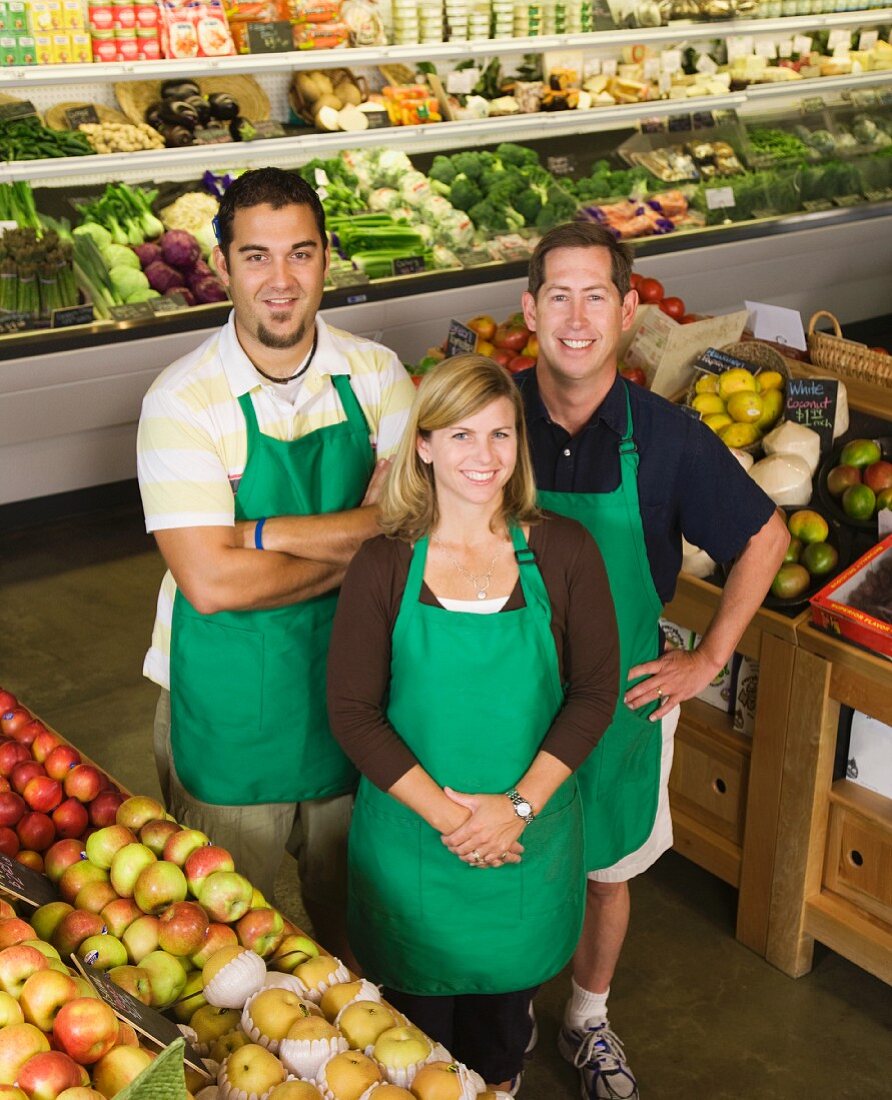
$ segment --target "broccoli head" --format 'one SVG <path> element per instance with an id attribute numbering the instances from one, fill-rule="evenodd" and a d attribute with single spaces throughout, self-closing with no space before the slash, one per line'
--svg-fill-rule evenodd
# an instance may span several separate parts
<path id="1" fill-rule="evenodd" d="M 457 169 L 453 164 L 451 158 L 443 155 L 436 155 L 428 172 L 429 178 L 447 185 L 451 184 L 457 173 Z"/>
<path id="2" fill-rule="evenodd" d="M 479 186 L 464 173 L 460 173 L 454 178 L 449 194 L 450 201 L 455 208 L 468 212 L 471 207 L 482 200 L 483 194 Z"/>
<path id="3" fill-rule="evenodd" d="M 456 173 L 465 175 L 471 179 L 476 181 L 480 176 L 485 166 L 481 159 L 481 154 L 473 151 L 463 151 L 456 154 L 452 157 L 452 163 L 455 169 Z"/>
<path id="4" fill-rule="evenodd" d="M 532 149 L 513 143 L 503 142 L 497 146 L 496 154 L 505 164 L 517 167 L 539 165 L 539 155 Z"/>
<path id="5" fill-rule="evenodd" d="M 539 214 L 542 208 L 542 201 L 540 196 L 537 191 L 530 189 L 526 189 L 514 198 L 514 207 L 519 213 L 523 215 L 526 225 L 534 225 Z"/>
<path id="6" fill-rule="evenodd" d="M 492 196 L 488 197 L 474 206 L 468 213 L 477 228 L 492 232 L 512 232 L 523 227 L 525 223 L 523 215 L 507 202 L 495 201 Z"/>
<path id="7" fill-rule="evenodd" d="M 543 206 L 536 219 L 536 228 L 543 230 L 547 230 L 559 224 L 573 219 L 577 209 L 577 202 L 575 198 L 559 187 L 552 187 L 548 193 L 548 201 Z"/>

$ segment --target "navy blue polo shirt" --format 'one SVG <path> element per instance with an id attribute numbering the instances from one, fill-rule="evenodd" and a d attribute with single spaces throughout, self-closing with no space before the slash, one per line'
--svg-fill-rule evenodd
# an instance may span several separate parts
<path id="1" fill-rule="evenodd" d="M 665 399 L 617 375 L 614 384 L 587 424 L 573 438 L 562 426 L 552 421 L 541 399 L 534 368 L 514 376 L 523 394 L 533 464 L 538 487 L 544 491 L 602 493 L 618 489 L 620 480 L 618 445 L 627 428 L 626 393 L 630 398 L 634 439 L 639 455 L 638 489 L 646 548 L 656 590 L 664 605 L 672 600 L 682 560 L 682 536 L 720 563 L 734 559 L 773 514 L 775 505 L 742 468 L 726 446 L 707 427 Z"/>

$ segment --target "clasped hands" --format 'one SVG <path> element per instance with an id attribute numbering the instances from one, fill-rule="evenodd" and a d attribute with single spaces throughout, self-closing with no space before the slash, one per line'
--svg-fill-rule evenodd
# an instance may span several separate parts
<path id="1" fill-rule="evenodd" d="M 511 863 L 520 863 L 524 848 L 518 839 L 526 824 L 516 815 L 509 799 L 503 794 L 465 794 L 445 786 L 444 792 L 449 800 L 466 811 L 457 827 L 441 834 L 442 843 L 462 861 L 476 868 L 496 868 Z"/>

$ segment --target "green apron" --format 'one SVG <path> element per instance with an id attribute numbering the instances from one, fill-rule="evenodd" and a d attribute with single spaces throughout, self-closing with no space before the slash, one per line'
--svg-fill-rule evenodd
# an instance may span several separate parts
<path id="1" fill-rule="evenodd" d="M 641 846 L 652 831 L 657 811 L 661 752 L 661 722 L 651 722 L 648 717 L 656 705 L 635 712 L 623 703 L 623 694 L 633 685 L 626 681 L 630 667 L 655 659 L 659 654 L 658 622 L 662 609 L 649 566 L 640 511 L 637 480 L 638 454 L 634 441 L 631 406 L 626 393 L 627 428 L 619 446 L 621 481 L 616 491 L 605 493 L 538 492 L 540 506 L 582 522 L 595 539 L 604 559 L 617 618 L 620 646 L 620 695 L 612 723 L 597 746 L 577 772 L 585 816 L 586 866 L 589 871 L 608 868 Z"/>
<path id="2" fill-rule="evenodd" d="M 375 981 L 408 993 L 434 995 L 509 992 L 535 986 L 557 974 L 574 951 L 581 928 L 584 894 L 581 808 L 575 778 L 569 778 L 522 834 L 523 862 L 494 869 L 474 869 L 446 849 L 438 833 L 418 815 L 362 778 L 350 830 L 348 919 L 351 945 L 366 971 Z M 564 700 L 551 625 L 551 606 L 544 582 L 521 531 L 512 532 L 526 607 L 492 614 L 457 612 L 419 602 L 429 540 L 416 544 L 392 640 L 391 680 L 386 714 L 393 727 L 436 783 L 469 793 L 506 791 L 517 783 L 529 767 Z"/>
<path id="3" fill-rule="evenodd" d="M 171 741 L 177 778 L 194 797 L 215 805 L 244 805 L 314 799 L 347 792 L 356 784 L 356 772 L 330 733 L 325 706 L 326 661 L 337 591 L 275 609 L 200 614 L 178 589 L 173 608 L 171 647 Z M 374 463 L 368 425 L 346 374 L 331 376 L 347 419 L 292 441 L 279 441 L 260 432 L 250 393 L 238 398 L 247 426 L 247 463 L 234 500 L 237 521 L 268 516 L 322 514 L 353 508 L 361 503 Z"/>

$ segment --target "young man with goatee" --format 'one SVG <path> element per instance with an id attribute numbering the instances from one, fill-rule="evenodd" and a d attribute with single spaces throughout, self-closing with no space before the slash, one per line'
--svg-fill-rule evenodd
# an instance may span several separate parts
<path id="1" fill-rule="evenodd" d="M 667 401 L 618 375 L 618 345 L 636 313 L 637 293 L 630 288 L 632 251 L 599 226 L 582 223 L 559 226 L 544 235 L 532 256 L 523 307 L 526 323 L 539 339 L 537 366 L 519 376 L 541 506 L 580 520 L 595 537 L 605 561 L 619 626 L 621 695 L 612 724 L 577 775 L 584 804 L 588 877 L 585 925 L 573 962 L 572 992 L 559 1038 L 560 1053 L 580 1070 L 582 1094 L 588 1100 L 637 1099 L 638 1087 L 620 1041 L 608 1023 L 607 998 L 628 926 L 630 910 L 629 880 L 645 871 L 673 843 L 667 786 L 680 704 L 700 692 L 727 662 L 769 587 L 784 555 L 789 535 L 774 506 L 712 432 Z M 694 651 L 664 649 L 658 622 L 663 606 L 671 600 L 682 561 L 682 536 L 720 562 L 734 561 L 714 618 Z"/>
<path id="2" fill-rule="evenodd" d="M 266 167 L 241 175 L 219 204 L 215 261 L 234 306 L 227 323 L 198 348 L 164 370 L 145 397 L 138 435 L 138 471 L 146 521 L 167 564 L 144 673 L 161 688 L 155 727 L 156 762 L 168 808 L 181 823 L 201 830 L 233 854 L 237 868 L 268 896 L 293 825 L 299 824 L 299 868 L 306 908 L 329 948 L 344 953 L 345 846 L 356 773 L 330 734 L 325 709 L 325 675 L 328 641 L 338 588 L 350 559 L 364 540 L 378 532 L 374 506 L 385 461 L 398 444 L 415 391 L 396 355 L 379 345 L 332 328 L 318 315 L 330 254 L 319 196 L 297 174 Z"/>

